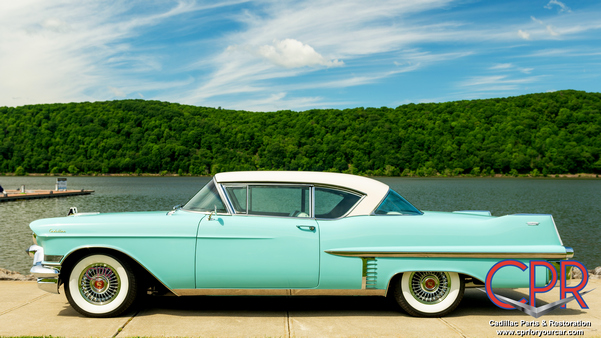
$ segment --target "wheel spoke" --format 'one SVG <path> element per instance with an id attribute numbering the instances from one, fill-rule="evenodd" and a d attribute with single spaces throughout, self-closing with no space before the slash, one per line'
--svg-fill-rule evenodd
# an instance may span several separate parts
<path id="1" fill-rule="evenodd" d="M 414 295 L 415 299 L 425 304 L 432 304 L 440 302 L 448 295 L 450 288 L 450 280 L 448 274 L 444 272 L 415 272 L 411 274 L 410 285 L 411 293 Z"/>
<path id="2" fill-rule="evenodd" d="M 120 281 L 118 275 L 113 267 L 103 263 L 96 263 L 90 265 L 84 269 L 79 279 L 79 286 L 80 292 L 84 299 L 90 303 L 96 305 L 102 305 L 107 304 L 114 300 L 118 294 L 120 289 Z"/>

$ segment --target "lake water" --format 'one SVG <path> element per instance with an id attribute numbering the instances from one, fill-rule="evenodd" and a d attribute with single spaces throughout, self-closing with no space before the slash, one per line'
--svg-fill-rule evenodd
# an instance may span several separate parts
<path id="1" fill-rule="evenodd" d="M 553 215 L 564 245 L 573 247 L 576 253 L 575 258 L 583 263 L 590 269 L 601 265 L 600 241 L 601 229 L 601 179 L 459 178 L 377 178 L 395 189 L 421 210 L 453 211 L 458 210 L 490 210 L 494 216 L 518 213 L 541 213 Z M 24 251 L 32 243 L 31 232 L 27 224 L 36 219 L 66 215 L 69 207 L 76 206 L 79 212 L 112 212 L 162 210 L 169 210 L 175 205 L 185 203 L 211 178 L 205 177 L 68 177 L 68 189 L 90 189 L 96 191 L 91 195 L 7 202 L 0 202 L 0 267 L 28 274 L 32 260 Z M 27 189 L 53 189 L 56 177 L 12 177 L 0 176 L 0 184 L 6 189 L 17 189 L 23 183 Z"/>

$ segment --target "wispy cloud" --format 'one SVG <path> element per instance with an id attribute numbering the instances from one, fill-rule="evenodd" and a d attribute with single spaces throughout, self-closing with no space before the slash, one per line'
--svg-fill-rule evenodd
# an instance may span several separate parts
<path id="1" fill-rule="evenodd" d="M 6 105 L 110 99 L 115 97 L 120 98 L 128 95 L 124 88 L 141 87 L 153 83 L 158 87 L 161 80 L 148 78 L 143 81 L 131 74 L 136 73 L 161 70 L 161 61 L 155 56 L 140 54 L 128 41 L 141 34 L 144 28 L 153 26 L 173 17 L 206 8 L 193 1 L 177 1 L 168 6 L 158 4 L 143 10 L 135 10 L 149 3 L 135 1 L 125 2 L 110 0 L 99 2 L 85 2 L 74 0 L 45 1 L 41 0 L 25 0 L 21 1 L 4 1 L 0 3 L 0 72 L 2 79 L 0 83 L 0 103 Z"/>
<path id="2" fill-rule="evenodd" d="M 519 67 L 511 63 L 504 63 L 500 64 L 496 64 L 488 68 L 489 70 L 502 71 L 517 71 L 521 72 L 525 74 L 529 74 L 535 69 L 531 68 L 525 68 Z"/>
<path id="3" fill-rule="evenodd" d="M 518 34 L 518 36 L 525 40 L 529 40 L 530 38 L 530 33 L 527 32 L 520 29 L 517 34 Z"/>
<path id="4" fill-rule="evenodd" d="M 505 63 L 501 64 L 497 64 L 489 68 L 489 69 L 494 70 L 506 69 L 510 69 L 514 67 L 513 64 L 509 63 Z"/>
<path id="5" fill-rule="evenodd" d="M 533 21 L 538 24 L 544 26 L 546 30 L 551 36 L 556 36 L 554 37 L 561 35 L 557 32 L 556 32 L 552 25 L 546 24 L 541 20 L 536 18 L 533 16 L 531 16 L 532 21 Z"/>
<path id="6" fill-rule="evenodd" d="M 207 0 L 141 1 L 22 0 L 0 2 L 0 106 L 50 102 L 87 101 L 141 97 L 201 105 L 263 110 L 296 109 L 347 104 L 369 105 L 362 101 L 386 92 L 390 100 L 380 103 L 402 102 L 407 96 L 390 98 L 400 92 L 406 95 L 420 84 L 430 92 L 434 83 L 444 91 L 459 84 L 459 91 L 503 93 L 539 83 L 554 67 L 533 62 L 535 57 L 552 62 L 575 63 L 586 58 L 594 68 L 601 50 L 591 47 L 596 41 L 601 25 L 599 7 L 573 3 L 573 8 L 558 0 L 548 0 L 538 6 L 539 12 L 516 18 L 514 9 L 497 10 L 491 15 L 495 6 L 482 3 L 477 6 L 454 0 L 384 0 L 370 3 L 360 0 L 333 1 L 329 0 L 233 0 L 216 2 Z M 452 93 L 428 93 L 415 98 L 416 102 L 425 97 L 449 97 Z M 548 85 L 558 89 L 560 84 Z"/>
<path id="7" fill-rule="evenodd" d="M 239 101 L 234 103 L 230 108 L 253 111 L 269 111 L 292 110 L 299 110 L 313 108 L 324 108 L 334 106 L 349 104 L 351 102 L 339 101 L 329 101 L 323 97 L 287 97 L 287 92 L 278 92 L 270 95 L 266 97 Z"/>
<path id="8" fill-rule="evenodd" d="M 325 72 L 324 68 L 340 67 L 347 70 L 345 76 L 335 71 L 325 81 L 323 77 L 311 84 L 301 83 L 296 88 L 329 88 L 355 86 L 370 83 L 389 76 L 415 70 L 433 63 L 468 56 L 473 52 L 435 53 L 408 48 L 411 52 L 403 52 L 406 47 L 418 43 L 460 38 L 452 31 L 462 25 L 456 22 L 441 22 L 434 24 L 414 24 L 409 20 L 396 19 L 449 5 L 449 1 L 443 0 L 420 1 L 416 0 L 402 2 L 390 0 L 373 3 L 366 7 L 364 2 L 356 0 L 341 2 L 327 2 L 311 0 L 282 5 L 278 2 L 268 2 L 264 10 L 265 15 L 252 15 L 247 12 L 237 18 L 248 28 L 229 35 L 231 43 L 225 51 L 213 57 L 210 62 L 215 69 L 214 73 L 196 89 L 181 98 L 186 102 L 203 104 L 206 100 L 227 94 L 271 91 L 276 94 L 282 86 L 278 79 L 304 76 L 310 73 Z M 380 63 L 378 67 L 371 61 L 369 67 L 358 67 L 357 62 L 368 56 L 377 60 L 377 55 L 397 52 L 399 57 L 392 61 L 387 68 Z"/>
<path id="9" fill-rule="evenodd" d="M 570 13 L 571 11 L 571 9 L 563 3 L 557 0 L 550 0 L 548 4 L 544 7 L 547 9 L 553 9 L 555 5 L 559 7 L 558 11 L 561 13 L 561 12 L 565 12 Z"/>
<path id="10" fill-rule="evenodd" d="M 523 55 L 523 57 L 538 58 L 549 57 L 553 58 L 556 57 L 571 58 L 575 58 L 595 56 L 601 56 L 601 48 L 592 48 L 588 47 L 576 48 L 551 48 L 543 49 L 530 53 Z"/>
<path id="11" fill-rule="evenodd" d="M 539 81 L 542 77 L 538 76 L 534 76 L 523 78 L 511 78 L 507 75 L 493 75 L 489 76 L 473 76 L 464 81 L 459 84 L 462 87 L 467 87 L 471 90 L 476 91 L 510 91 L 519 89 L 519 86 Z"/>

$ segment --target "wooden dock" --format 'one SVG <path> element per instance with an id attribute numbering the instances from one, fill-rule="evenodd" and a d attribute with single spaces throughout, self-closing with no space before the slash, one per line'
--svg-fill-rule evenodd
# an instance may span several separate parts
<path id="1" fill-rule="evenodd" d="M 25 192 L 21 192 L 18 190 L 5 190 L 4 193 L 0 193 L 0 202 L 19 200 L 23 200 L 45 198 L 51 198 L 72 196 L 83 195 L 88 195 L 94 192 L 93 190 L 86 190 L 83 189 L 79 190 L 67 190 L 63 191 L 47 190 L 26 190 Z"/>

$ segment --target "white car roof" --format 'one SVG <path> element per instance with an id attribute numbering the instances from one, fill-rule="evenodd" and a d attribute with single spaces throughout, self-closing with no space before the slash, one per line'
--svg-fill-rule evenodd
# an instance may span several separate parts
<path id="1" fill-rule="evenodd" d="M 384 198 L 389 190 L 389 186 L 379 181 L 365 177 L 347 174 L 323 172 L 293 171 L 242 171 L 238 172 L 227 172 L 215 174 L 214 178 L 217 183 L 304 183 L 331 186 L 335 186 L 359 192 L 366 196 L 347 216 L 367 215 L 371 214 Z"/>

